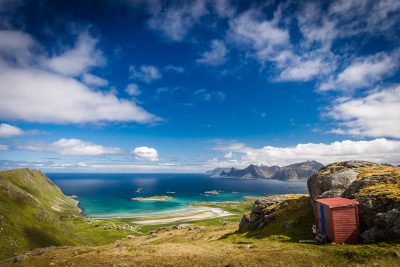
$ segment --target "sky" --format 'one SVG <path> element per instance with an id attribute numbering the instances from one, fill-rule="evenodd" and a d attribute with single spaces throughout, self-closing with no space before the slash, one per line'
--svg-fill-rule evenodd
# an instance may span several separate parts
<path id="1" fill-rule="evenodd" d="M 218 167 L 244 167 L 250 164 L 284 165 L 313 159 L 324 164 L 346 160 L 359 159 L 400 165 L 400 4 L 399 0 L 275 1 L 248 1 L 206 0 L 183 1 L 141 0 L 68 0 L 0 0 L 0 169 L 28 167 L 50 172 L 200 172 Z"/>

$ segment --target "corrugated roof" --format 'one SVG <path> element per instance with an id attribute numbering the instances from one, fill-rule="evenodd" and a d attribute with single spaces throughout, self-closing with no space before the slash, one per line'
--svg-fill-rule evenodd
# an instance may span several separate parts
<path id="1" fill-rule="evenodd" d="M 330 207 L 338 207 L 342 206 L 355 205 L 359 204 L 359 202 L 355 200 L 354 200 L 338 197 L 334 198 L 329 198 L 317 199 L 314 201 L 321 203 Z"/>

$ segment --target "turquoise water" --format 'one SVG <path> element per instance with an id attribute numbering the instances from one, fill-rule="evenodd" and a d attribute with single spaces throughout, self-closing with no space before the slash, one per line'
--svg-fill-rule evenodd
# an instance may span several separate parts
<path id="1" fill-rule="evenodd" d="M 257 196 L 269 194 L 307 193 L 306 182 L 289 182 L 273 181 L 262 179 L 247 180 L 210 178 L 209 176 L 201 174 L 124 174 L 48 173 L 48 177 L 67 195 L 76 195 L 84 212 L 85 216 L 92 217 L 130 217 L 179 211 L 190 209 L 188 205 L 193 202 L 236 201 L 243 200 L 245 196 Z M 157 195 L 168 195 L 174 198 L 167 201 L 133 201 L 133 197 L 149 197 Z M 217 189 L 221 193 L 217 195 L 208 195 L 204 192 Z"/>

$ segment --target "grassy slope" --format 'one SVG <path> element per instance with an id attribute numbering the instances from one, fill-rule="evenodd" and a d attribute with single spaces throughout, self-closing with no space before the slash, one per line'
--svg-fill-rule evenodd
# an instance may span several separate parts
<path id="1" fill-rule="evenodd" d="M 117 241 L 112 244 L 100 247 L 56 247 L 37 250 L 25 254 L 23 262 L 12 263 L 13 259 L 2 262 L 2 266 L 49 266 L 52 262 L 56 266 L 83 266 L 87 265 L 106 266 L 362 266 L 400 266 L 400 244 L 352 245 L 345 245 L 331 244 L 318 246 L 297 243 L 299 239 L 311 239 L 310 230 L 312 223 L 312 216 L 308 197 L 298 196 L 288 201 L 289 206 L 284 206 L 274 214 L 277 219 L 260 230 L 241 233 L 236 233 L 239 218 L 230 217 L 197 222 L 193 224 L 204 225 L 211 224 L 215 226 L 200 227 L 195 225 L 190 228 L 178 229 L 164 228 L 150 235 Z M 243 211 L 249 208 L 248 202 L 239 203 L 215 203 L 210 205 L 217 207 L 223 207 L 231 211 Z M 288 221 L 292 222 L 288 228 Z"/>
<path id="2" fill-rule="evenodd" d="M 71 198 L 64 195 L 59 188 L 52 183 L 48 178 L 38 171 L 27 169 L 15 169 L 17 170 L 4 171 L 0 172 L 0 259 L 19 253 L 39 247 L 62 245 L 99 245 L 109 243 L 122 237 L 126 236 L 129 232 L 112 229 L 105 230 L 88 223 L 86 219 L 80 217 L 80 211 L 76 205 L 76 201 Z"/>

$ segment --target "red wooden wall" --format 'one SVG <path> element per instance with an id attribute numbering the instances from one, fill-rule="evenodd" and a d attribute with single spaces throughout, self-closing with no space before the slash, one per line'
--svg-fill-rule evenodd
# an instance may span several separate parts
<path id="1" fill-rule="evenodd" d="M 317 203 L 316 207 L 318 232 L 321 233 L 322 231 L 321 218 L 320 209 L 320 205 L 324 206 L 325 229 L 325 233 L 329 240 L 336 243 L 349 243 L 351 244 L 360 242 L 359 241 L 360 232 L 359 229 L 358 206 L 354 205 L 353 206 L 339 207 L 330 207 L 321 203 Z"/>
<path id="2" fill-rule="evenodd" d="M 359 228 L 358 213 L 358 206 L 351 206 L 349 207 L 337 207 L 331 209 L 331 213 L 333 229 L 334 236 L 333 240 L 337 243 L 358 243 L 360 234 Z"/>

